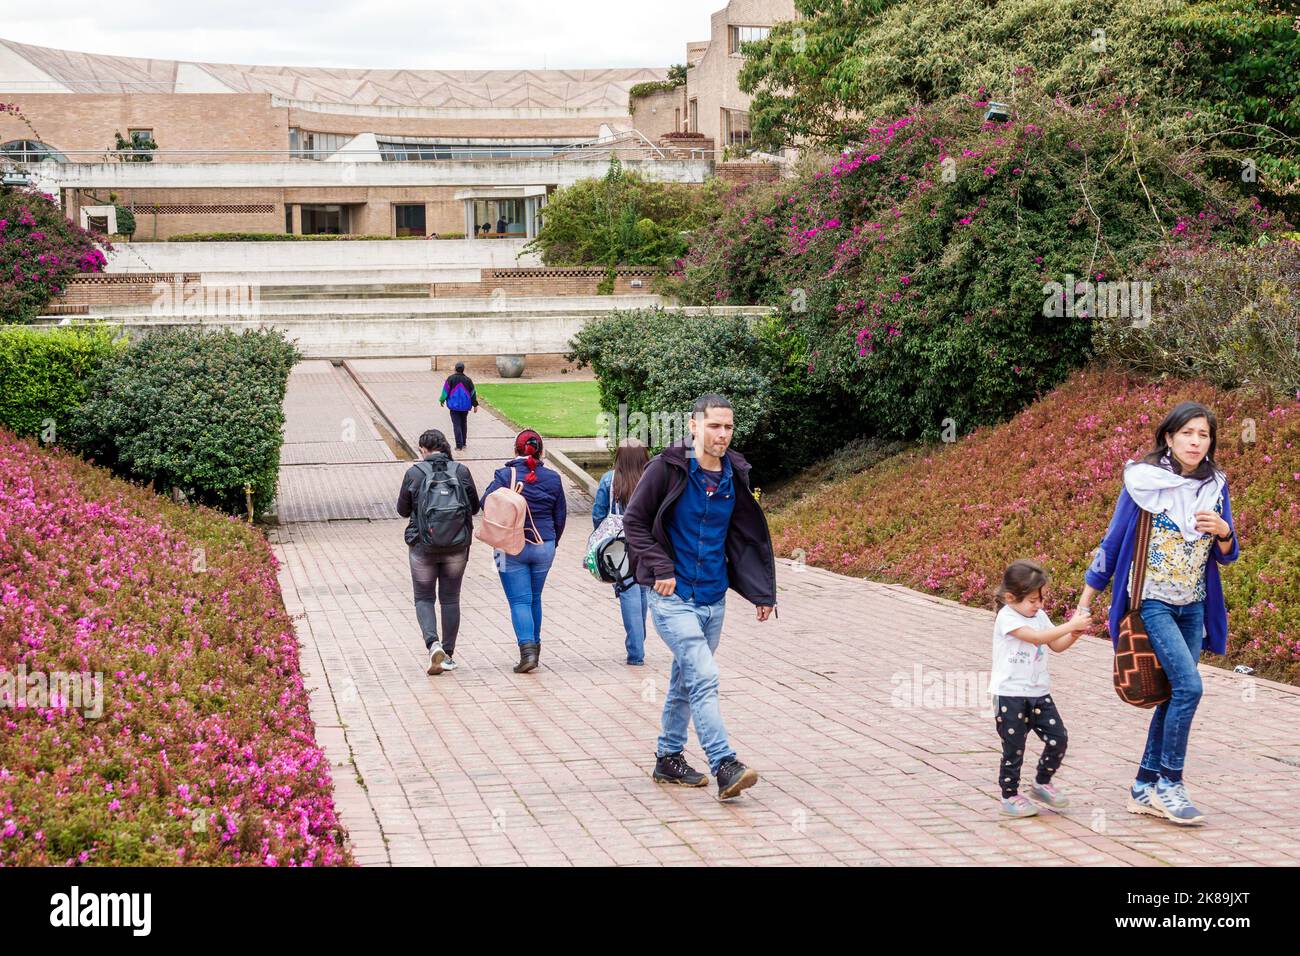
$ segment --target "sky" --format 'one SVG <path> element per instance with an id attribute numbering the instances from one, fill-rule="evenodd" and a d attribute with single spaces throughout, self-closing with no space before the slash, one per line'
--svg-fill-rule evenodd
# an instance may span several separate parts
<path id="1" fill-rule="evenodd" d="M 655 0 L 651 4 L 602 0 L 299 0 L 224 0 L 220 3 L 179 3 L 174 0 L 115 0 L 110 5 L 78 4 L 61 9 L 56 18 L 42 4 L 0 0 L 0 37 L 14 41 L 83 52 L 207 62 L 359 68 L 431 69 L 664 67 L 684 61 L 687 41 L 708 39 L 710 14 L 726 5 L 726 0 Z"/>

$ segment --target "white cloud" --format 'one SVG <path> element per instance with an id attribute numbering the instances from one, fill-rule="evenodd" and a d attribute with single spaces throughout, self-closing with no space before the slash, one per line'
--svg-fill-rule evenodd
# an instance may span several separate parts
<path id="1" fill-rule="evenodd" d="M 455 0 L 375 0 L 362 4 L 331 0 L 227 0 L 220 4 L 177 4 L 160 0 L 118 0 L 100 13 L 60 14 L 56 19 L 32 4 L 5 14 L 0 36 L 13 41 L 76 51 L 168 59 L 230 63 L 369 68 L 459 69 L 658 67 L 684 62 L 686 42 L 708 37 L 710 13 L 725 6 L 725 0 L 659 0 L 651 5 L 593 0 Z"/>

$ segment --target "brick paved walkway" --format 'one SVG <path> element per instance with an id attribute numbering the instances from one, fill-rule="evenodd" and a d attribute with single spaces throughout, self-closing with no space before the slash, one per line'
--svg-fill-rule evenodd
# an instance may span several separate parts
<path id="1" fill-rule="evenodd" d="M 1193 732 L 1186 776 L 1212 826 L 1190 831 L 1123 811 L 1125 792 L 1144 741 L 1147 713 L 1123 706 L 1109 689 L 1109 645 L 1088 639 L 1053 661 L 1055 696 L 1070 730 L 1070 749 L 1058 781 L 1074 797 L 1071 809 L 1017 822 L 997 817 L 993 778 L 1000 752 L 991 719 L 967 698 L 934 699 L 927 682 L 941 677 L 952 686 L 987 678 L 992 613 L 781 561 L 778 571 L 781 619 L 759 625 L 749 605 L 732 595 L 720 651 L 723 715 L 738 755 L 762 773 L 761 784 L 725 806 L 708 790 L 660 788 L 649 777 L 670 656 L 656 636 L 648 639 L 646 668 L 624 666 L 618 610 L 611 593 L 579 568 L 588 522 L 579 510 L 562 542 L 545 595 L 542 667 L 530 676 L 511 673 L 517 654 L 489 550 L 476 542 L 464 587 L 457 673 L 429 678 L 414 618 L 401 521 L 391 511 L 404 465 L 371 446 L 377 460 L 336 465 L 286 465 L 281 476 L 281 527 L 275 532 L 286 606 L 296 617 L 318 738 L 334 765 L 337 802 L 360 862 L 368 864 L 1213 864 L 1294 864 L 1300 861 L 1300 693 L 1291 688 L 1203 667 L 1206 692 Z M 434 402 L 437 375 L 359 372 L 361 381 L 404 435 L 450 424 Z M 326 394 L 309 374 L 295 374 L 290 385 L 287 461 L 331 430 L 353 396 L 340 378 L 338 395 Z M 482 413 L 473 418 L 468 463 L 482 488 L 509 431 Z M 688 756 L 697 767 L 706 764 L 692 733 Z M 572 508 L 589 507 L 575 490 Z"/>

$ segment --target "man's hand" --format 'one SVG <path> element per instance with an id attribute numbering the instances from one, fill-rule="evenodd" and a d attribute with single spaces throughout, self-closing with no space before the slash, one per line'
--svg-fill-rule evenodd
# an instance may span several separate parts
<path id="1" fill-rule="evenodd" d="M 768 620 L 772 613 L 774 607 L 768 606 L 757 606 L 757 621 L 762 622 Z"/>
<path id="2" fill-rule="evenodd" d="M 476 413 L 478 412 L 479 408 L 478 406 L 474 406 L 473 408 L 473 412 Z"/>
<path id="3" fill-rule="evenodd" d="M 664 597 L 671 596 L 675 591 L 675 577 L 662 580 L 656 580 L 654 586 L 655 592 Z"/>

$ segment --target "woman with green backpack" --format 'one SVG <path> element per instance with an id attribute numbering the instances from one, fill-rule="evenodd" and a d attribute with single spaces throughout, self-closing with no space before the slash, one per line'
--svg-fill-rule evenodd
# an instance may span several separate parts
<path id="1" fill-rule="evenodd" d="M 593 505 L 592 517 L 594 527 L 598 528 L 609 515 L 623 513 L 650 459 L 649 450 L 645 444 L 633 437 L 621 442 L 615 454 L 614 468 L 604 474 L 600 480 Z M 616 584 L 615 592 L 619 602 L 625 634 L 626 664 L 636 666 L 644 665 L 645 622 L 648 608 L 647 587 L 633 582 L 621 592 Z"/>
<path id="2" fill-rule="evenodd" d="M 453 658 L 460 622 L 459 598 L 473 534 L 473 516 L 481 507 L 469 468 L 452 460 L 450 445 L 442 431 L 430 428 L 421 435 L 419 442 L 422 459 L 406 471 L 396 504 L 399 515 L 409 518 L 405 533 L 413 585 L 416 614 L 429 657 L 428 674 L 435 675 L 458 668 Z M 441 600 L 442 636 L 439 640 L 436 605 Z"/>

